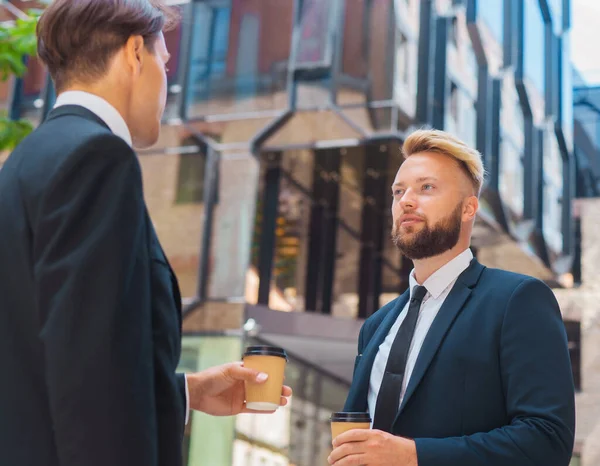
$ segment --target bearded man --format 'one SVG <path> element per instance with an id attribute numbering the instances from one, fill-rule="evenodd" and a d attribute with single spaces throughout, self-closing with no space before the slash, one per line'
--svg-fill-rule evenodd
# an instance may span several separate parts
<path id="1" fill-rule="evenodd" d="M 366 320 L 360 332 L 353 382 L 344 409 L 349 412 L 369 412 L 373 420 L 372 430 L 352 430 L 334 438 L 329 463 L 336 466 L 366 465 L 423 466 L 568 466 L 574 442 L 575 419 L 574 388 L 566 335 L 559 307 L 551 290 L 542 282 L 531 277 L 485 267 L 475 259 L 469 247 L 484 177 L 481 155 L 448 133 L 434 130 L 419 130 L 409 135 L 403 146 L 404 159 L 392 187 L 393 240 L 402 253 L 414 262 L 409 289 Z"/>

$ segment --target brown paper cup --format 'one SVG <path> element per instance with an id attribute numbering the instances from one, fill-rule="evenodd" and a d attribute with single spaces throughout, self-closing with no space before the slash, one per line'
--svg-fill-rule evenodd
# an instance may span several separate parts
<path id="1" fill-rule="evenodd" d="M 268 378 L 266 382 L 261 384 L 248 382 L 245 383 L 246 404 L 247 408 L 262 411 L 274 411 L 279 408 L 283 385 L 285 368 L 287 360 L 286 351 L 280 348 L 265 346 L 254 346 L 248 348 L 243 357 L 243 361 L 244 367 L 250 368 L 268 374 Z"/>
<path id="2" fill-rule="evenodd" d="M 331 424 L 332 439 L 334 439 L 341 434 L 353 429 L 371 429 L 371 419 L 369 413 L 349 413 L 339 412 L 337 413 L 333 413 L 330 420 Z"/>

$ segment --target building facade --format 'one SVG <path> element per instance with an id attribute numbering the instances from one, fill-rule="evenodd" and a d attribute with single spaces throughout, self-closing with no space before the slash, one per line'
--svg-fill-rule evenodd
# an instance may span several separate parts
<path id="1" fill-rule="evenodd" d="M 577 275 L 578 225 L 572 207 L 582 173 L 573 142 L 573 94 L 569 52 L 570 0 L 190 0 L 178 3 L 184 21 L 165 36 L 171 55 L 168 104 L 158 145 L 140 153 L 147 204 L 159 237 L 180 280 L 185 309 L 182 369 L 192 371 L 239 358 L 245 345 L 255 341 L 283 346 L 290 354 L 287 379 L 296 391 L 290 406 L 268 419 L 257 416 L 216 419 L 195 412 L 185 433 L 186 464 L 283 466 L 324 464 L 330 447 L 328 416 L 342 407 L 351 378 L 358 332 L 363 320 L 406 289 L 412 264 L 389 241 L 391 222 L 389 187 L 401 162 L 399 150 L 406 133 L 424 125 L 450 131 L 481 151 L 488 172 L 472 244 L 476 257 L 486 265 L 534 275 L 555 288 L 570 288 L 582 277 Z M 0 96 L 11 115 L 41 122 L 55 98 L 44 69 L 32 58 L 26 78 L 7 84 Z M 577 335 L 579 319 L 564 319 L 570 334 Z M 14 2 L 20 9 L 28 2 Z"/>

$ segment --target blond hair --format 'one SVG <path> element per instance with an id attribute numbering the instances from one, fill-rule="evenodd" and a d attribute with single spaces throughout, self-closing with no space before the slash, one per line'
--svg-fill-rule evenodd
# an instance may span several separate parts
<path id="1" fill-rule="evenodd" d="M 479 196 L 484 180 L 485 174 L 481 154 L 475 149 L 471 148 L 462 141 L 449 133 L 443 131 L 432 129 L 421 129 L 415 131 L 408 136 L 402 147 L 402 154 L 405 159 L 415 154 L 425 152 L 432 152 L 444 154 L 456 160 L 472 182 L 476 195 Z"/>

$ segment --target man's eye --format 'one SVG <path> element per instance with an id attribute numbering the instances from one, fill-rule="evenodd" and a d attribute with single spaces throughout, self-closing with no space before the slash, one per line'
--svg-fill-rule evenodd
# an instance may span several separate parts
<path id="1" fill-rule="evenodd" d="M 403 194 L 403 190 L 397 189 L 398 190 L 394 190 L 393 195 L 396 196 L 401 196 Z"/>
<path id="2" fill-rule="evenodd" d="M 433 189 L 433 185 L 429 184 L 425 184 L 424 186 L 423 184 L 423 190 L 429 190 Z"/>

